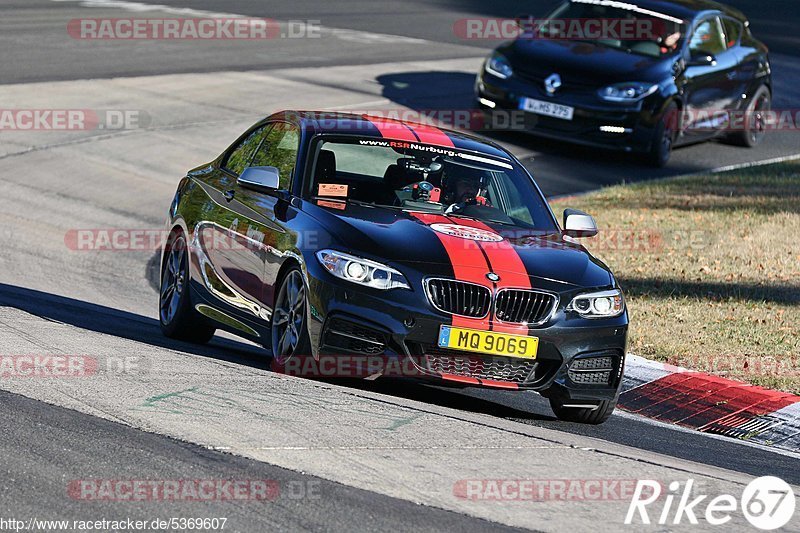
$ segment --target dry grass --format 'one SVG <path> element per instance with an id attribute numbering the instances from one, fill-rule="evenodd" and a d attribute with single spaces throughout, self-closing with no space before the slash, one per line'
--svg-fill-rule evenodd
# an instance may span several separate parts
<path id="1" fill-rule="evenodd" d="M 712 175 L 688 177 L 605 189 L 589 195 L 552 202 L 556 212 L 568 206 L 582 209 L 594 215 L 602 232 L 597 238 L 583 240 L 587 247 L 614 270 L 626 294 L 631 317 L 630 351 L 640 355 L 773 388 L 800 393 L 800 240 L 800 161 Z"/>

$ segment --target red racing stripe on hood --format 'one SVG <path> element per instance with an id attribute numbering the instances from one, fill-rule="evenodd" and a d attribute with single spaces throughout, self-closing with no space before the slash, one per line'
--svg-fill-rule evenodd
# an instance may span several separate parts
<path id="1" fill-rule="evenodd" d="M 500 279 L 496 284 L 498 290 L 504 288 L 531 289 L 531 282 L 525 266 L 517 251 L 507 239 L 497 242 L 480 242 L 479 244 L 488 258 L 490 269 L 499 275 Z M 494 320 L 493 325 L 493 331 L 516 334 L 528 334 L 528 326 L 513 324 L 504 324 Z M 453 222 L 463 225 L 495 233 L 496 231 L 481 221 L 476 220 L 459 218 Z"/>
<path id="2" fill-rule="evenodd" d="M 484 286 L 492 290 L 492 284 L 485 278 L 485 274 L 489 272 L 489 267 L 483 253 L 479 247 L 474 246 L 474 242 L 434 231 L 447 253 L 456 279 L 473 283 Z M 483 320 L 452 315 L 452 326 L 484 330 L 490 329 L 489 316 Z M 426 225 L 437 224 L 450 224 L 453 222 L 444 216 L 436 214 L 416 212 L 409 213 Z"/>
<path id="3" fill-rule="evenodd" d="M 445 132 L 434 126 L 419 124 L 405 124 L 419 137 L 420 142 L 442 146 L 455 147 L 453 142 Z"/>
<path id="4" fill-rule="evenodd" d="M 366 115 L 362 115 L 363 118 L 375 126 L 379 131 L 383 137 L 387 138 L 407 141 L 418 142 L 419 140 L 412 130 L 403 123 L 382 118 Z"/>

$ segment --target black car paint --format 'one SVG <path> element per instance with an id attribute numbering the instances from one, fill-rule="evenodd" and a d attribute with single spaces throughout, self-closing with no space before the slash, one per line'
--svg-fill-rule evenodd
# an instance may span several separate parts
<path id="1" fill-rule="evenodd" d="M 526 112 L 525 129 L 534 134 L 581 144 L 634 152 L 648 152 L 656 140 L 657 126 L 672 104 L 694 117 L 704 112 L 745 110 L 750 98 L 762 84 L 772 90 L 771 73 L 767 47 L 752 35 L 740 11 L 709 1 L 679 1 L 641 0 L 638 5 L 684 18 L 690 28 L 688 35 L 705 19 L 716 16 L 734 19 L 744 28 L 735 46 L 715 56 L 717 64 L 692 67 L 687 38 L 674 53 L 658 58 L 623 51 L 588 42 L 521 38 L 500 46 L 495 50 L 508 59 L 515 73 L 509 79 L 501 79 L 481 69 L 475 83 L 476 96 L 497 102 L 497 109 L 517 110 L 520 97 L 525 96 L 575 107 L 572 124 Z M 603 101 L 596 92 L 606 85 L 634 81 L 658 84 L 658 91 L 636 102 L 626 104 Z M 682 121 L 675 145 L 687 144 L 725 135 L 725 131 Z M 553 73 L 561 74 L 564 87 L 551 96 L 545 91 L 541 80 Z M 601 125 L 620 126 L 634 131 L 624 134 L 611 134 L 598 131 Z"/>
<path id="2" fill-rule="evenodd" d="M 454 277 L 453 267 L 433 231 L 400 210 L 346 204 L 343 210 L 324 207 L 298 195 L 311 174 L 312 139 L 326 132 L 312 116 L 276 114 L 257 124 L 250 131 L 269 122 L 290 121 L 301 131 L 297 165 L 291 191 L 255 192 L 238 185 L 234 176 L 220 167 L 231 147 L 215 161 L 192 170 L 180 183 L 170 211 L 168 229 L 183 231 L 194 245 L 200 245 L 203 253 L 190 253 L 190 279 L 192 305 L 204 304 L 235 320 L 214 322 L 214 326 L 269 347 L 269 315 L 274 305 L 277 285 L 283 274 L 293 265 L 302 268 L 309 289 L 308 328 L 314 355 L 318 357 L 325 320 L 336 315 L 366 323 L 390 336 L 386 356 L 404 358 L 410 354 L 409 346 L 435 343 L 441 324 L 450 324 L 450 316 L 434 309 L 423 294 L 423 277 Z M 565 307 L 574 296 L 586 290 L 616 288 L 616 281 L 606 266 L 578 244 L 567 242 L 562 234 L 525 236 L 517 233 L 509 238 L 537 288 L 557 293 L 561 299 L 555 314 L 546 323 L 530 329 L 530 333 L 540 338 L 539 360 L 552 362 L 554 371 L 532 388 L 547 395 L 573 399 L 613 399 L 617 393 L 626 348 L 628 312 L 612 319 L 590 320 L 566 312 Z M 385 263 L 402 271 L 413 288 L 384 291 L 363 287 L 335 278 L 320 265 L 314 253 L 323 247 L 340 250 Z M 575 356 L 609 349 L 620 355 L 619 376 L 611 386 L 577 386 L 569 380 L 566 367 Z M 513 158 L 496 145 L 471 136 L 447 132 L 472 149 L 483 147 L 485 153 Z M 248 305 L 225 296 L 225 284 L 248 300 Z M 208 279 L 222 290 L 210 291 Z M 375 132 L 361 131 L 360 135 L 376 136 Z M 502 264 L 494 269 L 502 277 Z M 203 264 L 203 254 L 212 268 Z M 225 246 L 210 240 L 217 237 Z"/>

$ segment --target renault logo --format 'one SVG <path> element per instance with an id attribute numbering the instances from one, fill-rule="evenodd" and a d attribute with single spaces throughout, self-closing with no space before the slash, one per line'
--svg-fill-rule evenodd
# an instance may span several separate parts
<path id="1" fill-rule="evenodd" d="M 490 272 L 486 274 L 487 279 L 488 279 L 493 282 L 496 282 L 500 280 L 500 278 L 497 274 L 493 272 Z"/>
<path id="2" fill-rule="evenodd" d="M 559 74 L 555 73 L 545 79 L 544 84 L 547 94 L 551 96 L 562 86 L 562 82 Z"/>

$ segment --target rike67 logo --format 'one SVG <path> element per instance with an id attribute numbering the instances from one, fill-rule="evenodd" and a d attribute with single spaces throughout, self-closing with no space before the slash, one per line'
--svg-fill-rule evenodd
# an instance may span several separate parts
<path id="1" fill-rule="evenodd" d="M 636 523 L 666 525 L 670 524 L 677 525 L 687 521 L 692 525 L 698 524 L 698 517 L 703 517 L 709 525 L 723 525 L 729 522 L 735 513 L 740 511 L 751 525 L 761 530 L 773 530 L 783 527 L 792 519 L 795 509 L 795 495 L 790 485 L 778 477 L 764 476 L 754 480 L 747 485 L 738 499 L 731 495 L 723 494 L 710 499 L 708 495 L 693 493 L 694 480 L 688 479 L 682 487 L 679 481 L 670 482 L 667 494 L 662 494 L 662 483 L 649 480 L 639 480 L 625 519 L 625 524 Z"/>

